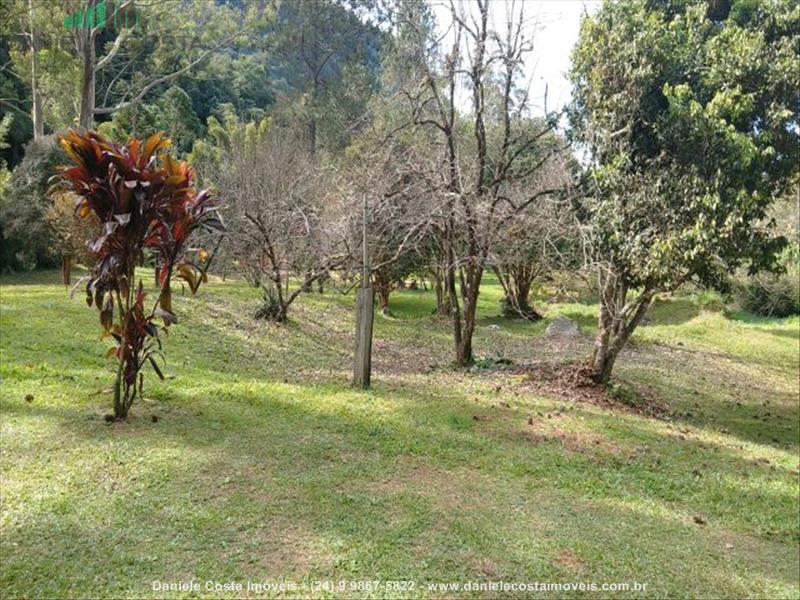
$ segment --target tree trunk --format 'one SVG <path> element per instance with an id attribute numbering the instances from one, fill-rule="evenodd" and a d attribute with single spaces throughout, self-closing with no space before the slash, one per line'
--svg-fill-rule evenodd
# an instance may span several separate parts
<path id="1" fill-rule="evenodd" d="M 437 267 L 431 270 L 433 278 L 433 286 L 435 291 L 436 305 L 435 314 L 442 316 L 446 316 L 450 314 L 450 307 L 449 298 L 447 294 L 444 281 L 443 270 Z"/>
<path id="2" fill-rule="evenodd" d="M 278 323 L 286 323 L 288 318 L 288 303 L 281 302 L 278 307 L 278 309 L 275 320 Z"/>
<path id="3" fill-rule="evenodd" d="M 391 285 L 390 276 L 383 267 L 373 271 L 374 287 L 378 300 L 380 312 L 385 315 L 389 313 L 389 301 L 391 290 Z"/>
<path id="4" fill-rule="evenodd" d="M 505 295 L 503 303 L 503 316 L 510 318 L 521 318 L 532 321 L 537 321 L 543 318 L 530 304 L 529 296 L 534 277 L 533 269 L 528 266 L 512 265 L 503 265 L 495 267 L 494 271 L 503 288 Z"/>
<path id="5" fill-rule="evenodd" d="M 378 299 L 379 307 L 382 314 L 387 315 L 389 314 L 389 305 L 390 289 L 387 287 L 380 288 L 376 288 Z"/>
<path id="6" fill-rule="evenodd" d="M 79 32 L 81 39 L 81 47 L 83 62 L 79 124 L 81 129 L 88 130 L 93 127 L 95 103 L 96 67 L 95 34 L 93 29 L 88 28 Z"/>
<path id="7" fill-rule="evenodd" d="M 33 0 L 28 0 L 28 8 L 31 40 L 30 38 L 31 54 L 31 80 L 32 102 L 32 117 L 34 140 L 40 140 L 44 135 L 44 125 L 43 118 L 42 99 L 38 80 L 37 57 L 39 46 L 39 36 L 36 30 L 33 10 Z"/>
<path id="8" fill-rule="evenodd" d="M 62 276 L 63 282 L 65 286 L 69 286 L 71 282 L 71 275 L 72 257 L 69 255 L 62 255 Z"/>
<path id="9" fill-rule="evenodd" d="M 600 384 L 606 384 L 609 380 L 616 359 L 616 355 L 611 350 L 609 342 L 610 338 L 610 333 L 607 329 L 600 327 L 597 334 L 593 356 L 591 365 L 592 373 L 591 377 L 594 382 Z"/>
<path id="10" fill-rule="evenodd" d="M 465 366 L 473 364 L 474 360 L 473 351 L 473 338 L 476 322 L 476 316 L 477 302 L 480 290 L 480 284 L 482 277 L 482 268 L 476 267 L 466 275 L 466 286 L 462 293 L 464 301 L 462 337 L 458 349 L 458 363 Z"/>
<path id="11" fill-rule="evenodd" d="M 601 290 L 601 305 L 594 351 L 591 362 L 592 380 L 598 384 L 606 384 L 610 379 L 616 359 L 645 315 L 655 293 L 653 289 L 646 289 L 628 305 L 627 301 L 628 286 L 612 277 Z"/>
<path id="12" fill-rule="evenodd" d="M 462 318 L 459 299 L 456 287 L 456 273 L 454 257 L 451 250 L 450 255 L 450 259 L 445 269 L 445 286 L 447 293 L 454 334 L 454 343 L 456 351 L 456 364 L 461 365 L 466 365 L 471 358 L 471 342 L 465 345 L 462 340 Z"/>
<path id="13" fill-rule="evenodd" d="M 473 349 L 472 345 L 474 330 L 474 317 L 468 317 L 468 311 L 465 306 L 464 324 L 461 328 L 461 335 L 459 340 L 456 345 L 456 363 L 460 366 L 471 366 L 474 362 Z"/>

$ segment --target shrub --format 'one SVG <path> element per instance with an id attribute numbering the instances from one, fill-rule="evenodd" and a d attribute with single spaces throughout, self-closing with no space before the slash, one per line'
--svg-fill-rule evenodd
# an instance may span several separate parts
<path id="1" fill-rule="evenodd" d="M 44 218 L 45 213 L 51 202 L 47 193 L 56 165 L 64 162 L 66 156 L 56 143 L 54 136 L 47 136 L 39 140 L 30 142 L 26 147 L 24 159 L 13 171 L 0 208 L 2 215 L 2 238 L 3 250 L 0 254 L 0 260 L 4 261 L 0 266 L 1 270 L 16 270 L 41 266 L 53 266 L 57 264 L 58 258 L 52 247 L 53 238 L 51 230 Z"/>
<path id="2" fill-rule="evenodd" d="M 73 262 L 77 262 L 87 265 L 93 261 L 93 256 L 87 246 L 88 241 L 96 238 L 99 233 L 99 222 L 92 214 L 83 219 L 76 213 L 75 208 L 79 200 L 78 196 L 71 192 L 56 191 L 51 194 L 51 203 L 44 214 L 44 218 L 50 229 L 53 241 L 52 248 L 59 253 L 62 259 L 62 272 L 65 285 L 69 285 L 71 269 Z"/>
<path id="3" fill-rule="evenodd" d="M 197 192 L 193 187 L 193 173 L 186 163 L 177 161 L 164 151 L 171 143 L 160 132 L 151 136 L 143 143 L 133 138 L 127 145 L 118 145 L 93 132 L 82 134 L 71 131 L 61 141 L 74 166 L 60 167 L 62 190 L 70 190 L 79 196 L 78 215 L 87 218 L 93 215 L 103 227 L 100 234 L 89 246 L 96 259 L 85 290 L 87 305 L 97 307 L 105 336 L 114 338 L 116 344 L 106 354 L 118 360 L 117 377 L 114 392 L 114 418 L 125 419 L 137 393 L 141 398 L 143 379 L 141 368 L 148 362 L 162 379 L 156 359 L 163 357 L 157 319 L 162 318 L 165 328 L 176 321 L 171 304 L 170 280 L 174 274 L 188 283 L 193 293 L 205 278 L 205 271 L 188 260 L 186 243 L 193 231 L 199 228 L 223 230 L 214 203 L 207 190 Z M 142 281 L 135 282 L 135 267 L 143 265 L 145 249 L 155 257 L 160 268 L 159 274 L 160 294 L 148 313 Z"/>
<path id="4" fill-rule="evenodd" d="M 800 314 L 800 273 L 798 273 L 798 264 L 787 266 L 787 273 L 781 275 L 767 274 L 759 274 L 737 281 L 734 286 L 734 294 L 741 307 L 749 312 L 762 316 L 783 317 Z"/>

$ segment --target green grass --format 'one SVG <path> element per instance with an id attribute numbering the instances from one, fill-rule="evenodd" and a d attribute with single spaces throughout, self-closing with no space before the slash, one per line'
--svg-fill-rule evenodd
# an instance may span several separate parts
<path id="1" fill-rule="evenodd" d="M 533 389 L 523 376 L 496 369 L 467 373 L 445 368 L 451 359 L 449 324 L 432 316 L 431 292 L 404 292 L 392 296 L 392 317 L 376 317 L 373 390 L 364 393 L 348 387 L 352 346 L 352 296 L 309 294 L 293 309 L 289 325 L 276 326 L 250 319 L 259 295 L 241 283 L 213 281 L 196 296 L 174 299 L 180 322 L 167 336 L 167 382 L 147 374 L 144 403 L 135 405 L 129 423 L 106 424 L 114 367 L 104 360 L 96 311 L 88 309 L 79 293 L 71 301 L 53 271 L 0 278 L 0 440 L 0 597 L 112 597 L 187 596 L 152 592 L 151 581 L 286 581 L 309 586 L 315 581 L 412 580 L 417 584 L 406 596 L 497 596 L 490 592 L 447 593 L 428 590 L 433 582 L 646 582 L 646 592 L 603 592 L 603 596 L 795 598 L 799 595 L 798 380 L 800 320 L 727 315 L 699 297 L 669 298 L 657 303 L 617 366 L 616 380 L 632 404 L 659 403 L 669 416 L 657 419 L 632 411 L 573 401 Z M 527 324 L 498 318 L 500 291 L 490 278 L 480 296 L 477 354 L 525 363 L 550 352 L 542 334 L 547 323 Z M 575 319 L 591 334 L 597 309 L 590 304 L 538 304 L 549 320 L 562 313 Z M 598 593 L 550 592 L 547 597 L 596 597 Z M 344 595 L 397 597 L 381 587 L 371 593 L 350 592 Z M 301 589 L 294 596 L 333 596 Z M 227 595 L 201 589 L 199 596 Z"/>

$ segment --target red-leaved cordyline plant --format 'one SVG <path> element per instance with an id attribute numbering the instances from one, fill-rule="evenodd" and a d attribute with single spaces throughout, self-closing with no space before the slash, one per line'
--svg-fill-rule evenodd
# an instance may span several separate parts
<path id="1" fill-rule="evenodd" d="M 205 279 L 205 272 L 188 260 L 186 243 L 191 233 L 198 228 L 225 231 L 215 204 L 207 190 L 197 192 L 193 187 L 193 172 L 185 162 L 177 161 L 164 151 L 172 143 L 160 132 L 142 142 L 133 138 L 125 145 L 115 144 L 95 132 L 81 133 L 70 131 L 60 141 L 74 165 L 59 167 L 60 185 L 69 189 L 81 197 L 75 209 L 82 218 L 95 214 L 102 227 L 99 237 L 87 244 L 96 261 L 86 287 L 87 303 L 98 308 L 105 336 L 111 336 L 117 343 L 106 354 L 117 358 L 118 366 L 114 397 L 114 418 L 125 419 L 138 391 L 141 398 L 143 377 L 141 370 L 147 361 L 163 380 L 163 375 L 155 359 L 162 358 L 157 319 L 162 319 L 165 328 L 176 321 L 171 302 L 170 280 L 173 274 L 186 281 L 193 293 Z M 141 280 L 135 284 L 135 268 L 143 263 L 145 249 L 154 255 L 160 268 L 159 275 L 160 295 L 148 310 Z"/>

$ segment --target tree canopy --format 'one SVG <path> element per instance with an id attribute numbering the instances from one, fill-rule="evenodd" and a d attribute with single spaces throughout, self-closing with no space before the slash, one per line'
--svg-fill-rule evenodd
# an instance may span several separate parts
<path id="1" fill-rule="evenodd" d="M 596 378 L 606 380 L 615 356 L 638 323 L 656 291 L 671 290 L 688 281 L 724 287 L 726 274 L 744 263 L 753 271 L 771 267 L 785 239 L 775 235 L 768 212 L 775 198 L 786 191 L 800 157 L 800 122 L 797 115 L 799 80 L 797 27 L 800 22 L 800 7 L 791 2 L 674 3 L 640 0 L 621 3 L 607 1 L 597 13 L 584 18 L 573 60 L 574 103 L 572 115 L 573 137 L 584 147 L 588 157 L 584 194 L 577 202 L 582 220 L 587 224 L 600 276 L 604 310 L 595 364 Z"/>

